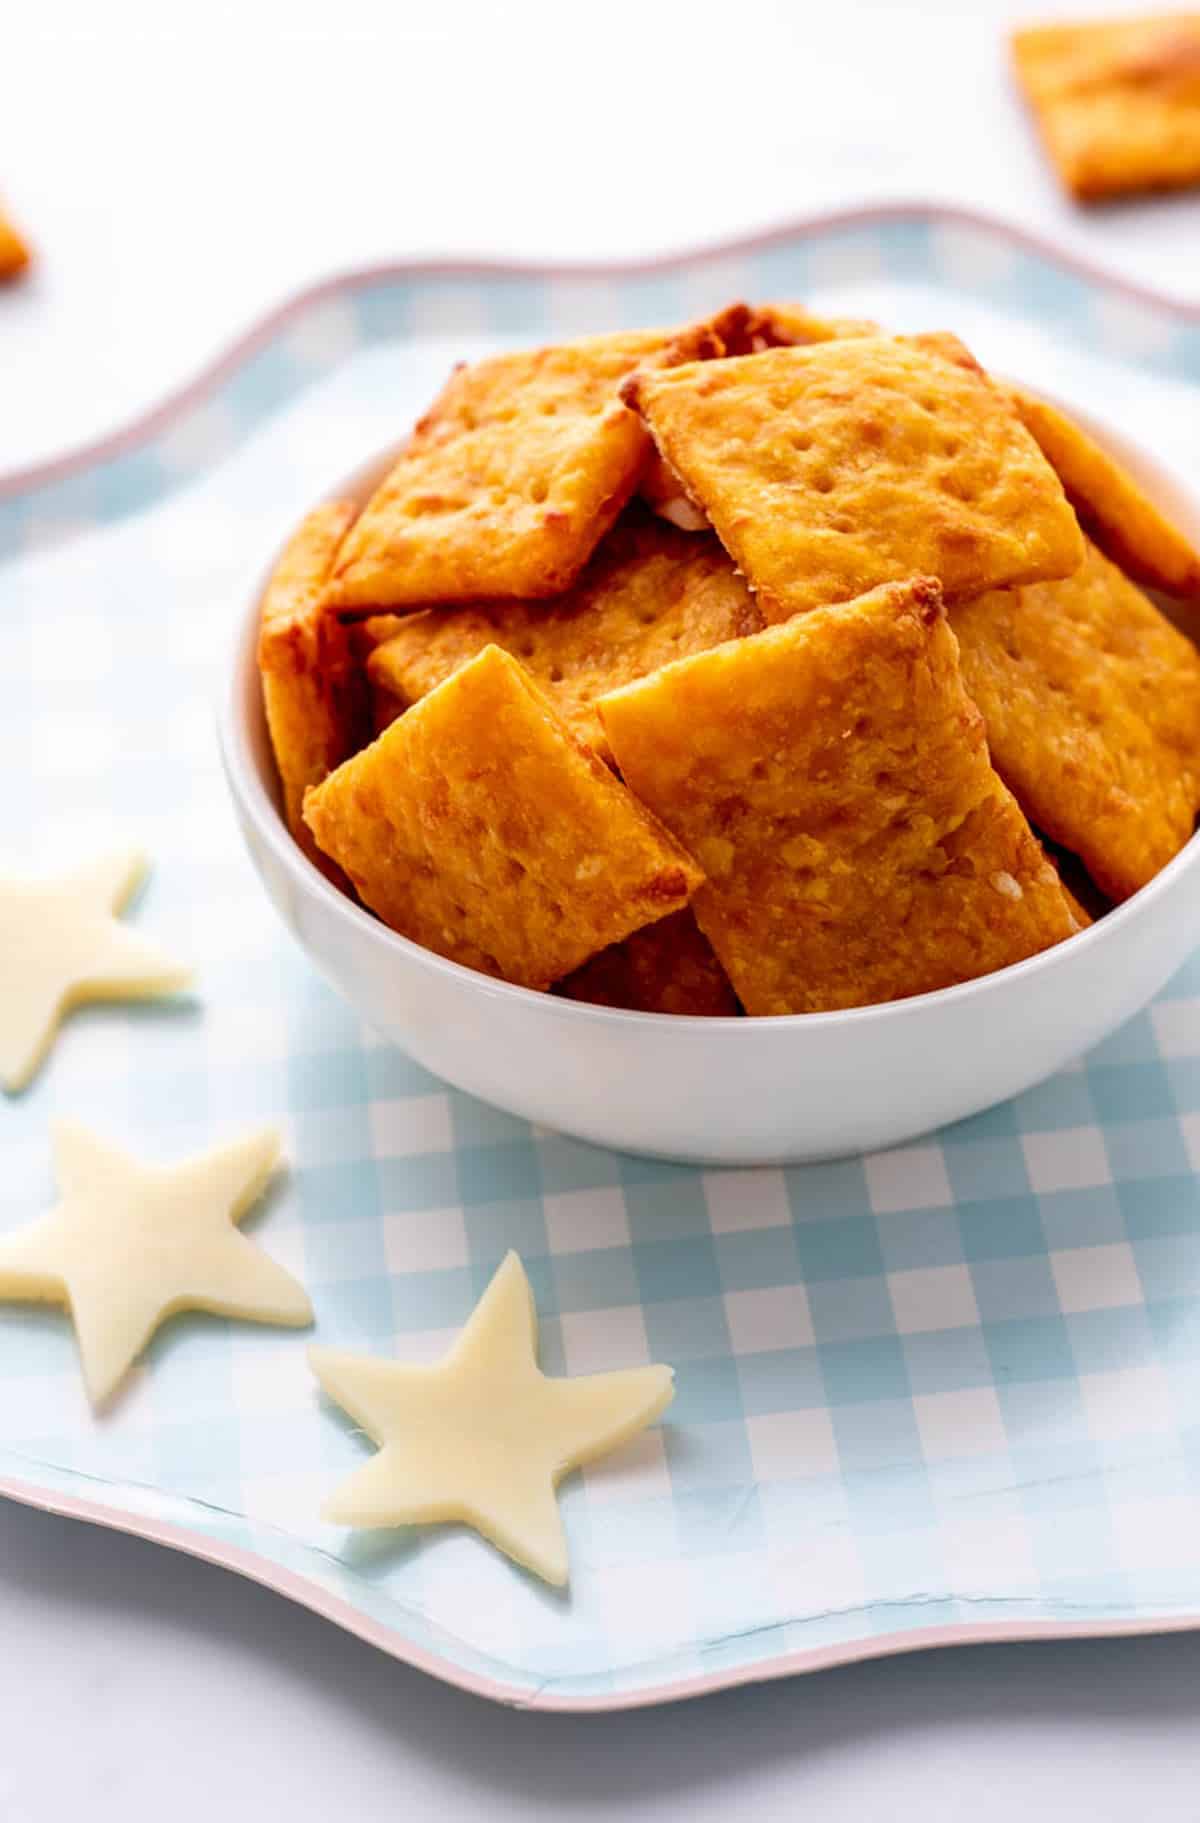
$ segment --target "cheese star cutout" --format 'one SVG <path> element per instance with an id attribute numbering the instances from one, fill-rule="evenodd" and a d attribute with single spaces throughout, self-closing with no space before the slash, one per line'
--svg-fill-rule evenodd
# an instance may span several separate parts
<path id="1" fill-rule="evenodd" d="M 322 1511 L 327 1520 L 360 1528 L 459 1520 L 473 1527 L 507 1555 L 553 1585 L 564 1586 L 568 1577 L 567 1546 L 554 1488 L 566 1471 L 613 1449 L 653 1421 L 673 1398 L 673 1372 L 668 1366 L 651 1366 L 574 1378 L 549 1378 L 538 1368 L 536 1312 L 527 1277 L 516 1252 L 508 1253 L 451 1351 L 433 1365 L 412 1365 L 321 1347 L 309 1348 L 309 1360 L 324 1391 L 382 1447 L 335 1492 Z"/>
<path id="2" fill-rule="evenodd" d="M 55 1169 L 62 1196 L 57 1206 L 27 1227 L 0 1238 L 0 1299 L 66 1303 L 74 1321 L 88 1394 L 95 1407 L 107 1399 L 158 1326 L 169 1316 L 188 1308 L 279 1325 L 303 1326 L 313 1319 L 305 1290 L 287 1271 L 238 1232 L 236 1225 L 260 1196 L 280 1155 L 279 1135 L 267 1128 L 176 1166 L 144 1166 L 74 1122 L 58 1122 L 53 1129 Z"/>
<path id="3" fill-rule="evenodd" d="M 169 993 L 187 985 L 192 975 L 119 922 L 114 914 L 123 909 L 145 873 L 145 861 L 133 851 L 119 851 L 75 869 L 61 878 L 43 882 L 0 875 L 0 1084 L 11 1093 L 26 1086 L 45 1056 L 63 1013 L 73 1005 L 88 1000 L 147 998 Z"/>

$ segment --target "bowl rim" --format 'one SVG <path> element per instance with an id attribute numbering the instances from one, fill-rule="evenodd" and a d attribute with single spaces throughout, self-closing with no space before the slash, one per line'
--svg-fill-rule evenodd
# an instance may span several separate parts
<path id="1" fill-rule="evenodd" d="M 668 1014 L 605 1006 L 571 999 L 491 977 L 427 949 L 384 924 L 333 885 L 292 838 L 254 755 L 249 726 L 250 673 L 254 665 L 261 600 L 283 543 L 281 538 L 264 564 L 256 564 L 239 588 L 234 637 L 224 653 L 216 715 L 220 754 L 231 795 L 298 890 L 344 919 L 350 932 L 487 998 L 527 1006 L 553 1018 L 600 1027 L 743 1034 L 742 1043 L 752 1043 L 754 1034 L 827 1031 L 832 1028 L 869 1028 L 908 1017 L 918 1019 L 931 1010 L 961 1006 L 1036 980 L 1040 975 L 1117 937 L 1131 921 L 1167 895 L 1189 869 L 1200 864 L 1200 828 L 1146 885 L 1082 931 L 1022 960 L 960 983 L 883 1003 L 816 1012 L 757 1016 Z M 1137 465 L 1200 514 L 1200 491 L 1166 461 L 1092 413 L 1024 381 L 1025 389 L 1068 412 L 1107 448 L 1136 455 Z M 372 454 L 324 492 L 323 499 L 364 497 L 396 454 L 401 438 Z"/>

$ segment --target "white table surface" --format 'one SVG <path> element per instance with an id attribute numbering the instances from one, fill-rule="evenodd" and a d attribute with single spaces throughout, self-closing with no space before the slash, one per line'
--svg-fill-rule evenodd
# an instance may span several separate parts
<path id="1" fill-rule="evenodd" d="M 184 379 L 295 287 L 347 266 L 437 252 L 603 257 L 688 245 L 861 200 L 947 200 L 1008 216 L 1143 284 L 1200 300 L 1200 200 L 1157 201 L 1082 216 L 1057 194 L 1012 94 L 1001 47 L 1006 20 L 1042 10 L 1026 1 L 764 0 L 744 11 L 703 0 L 609 0 L 593 5 L 384 0 L 211 0 L 189 9 L 157 0 L 13 0 L 0 32 L 0 188 L 40 248 L 37 276 L 0 297 L 0 473 L 109 431 Z M 1200 1638 L 995 1648 L 910 1657 L 635 1715 L 576 1719 L 509 1714 L 432 1683 L 258 1588 L 143 1543 L 0 1504 L 0 1823 L 231 1816 L 331 1817 L 680 1818 L 942 1819 L 1059 1818 L 1194 1817 L 1200 1770 Z M 1103 11 L 1096 1 L 1054 0 L 1056 13 Z"/>

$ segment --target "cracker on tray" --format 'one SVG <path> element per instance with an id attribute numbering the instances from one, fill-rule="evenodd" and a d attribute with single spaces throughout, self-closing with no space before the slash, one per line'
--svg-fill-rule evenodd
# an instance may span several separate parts
<path id="1" fill-rule="evenodd" d="M 1121 900 L 1149 881 L 1191 836 L 1200 800 L 1200 655 L 1139 590 L 1093 546 L 1082 568 L 1067 580 L 986 594 L 953 607 L 950 619 L 959 640 L 964 681 L 985 719 L 993 762 L 1038 828 L 1080 858 L 1107 897 Z"/>
<path id="2" fill-rule="evenodd" d="M 921 577 L 880 587 L 857 601 L 806 614 L 751 637 L 678 662 L 601 700 L 600 709 L 621 773 L 697 859 L 707 875 L 692 905 L 748 1014 L 798 1013 L 883 1002 L 951 985 L 1015 962 L 1071 935 L 1077 926 L 1057 876 L 1013 798 L 990 764 L 981 716 L 964 689 L 937 581 Z"/>
<path id="3" fill-rule="evenodd" d="M 937 576 L 950 596 L 980 593 L 984 588 L 1067 575 L 1082 561 L 1082 537 L 1057 477 L 1010 405 L 981 374 L 923 348 L 888 338 L 858 337 L 633 375 L 622 391 L 645 417 L 661 453 L 700 506 L 755 592 L 768 622 L 851 598 L 883 582 L 919 573 Z"/>
<path id="4" fill-rule="evenodd" d="M 351 754 L 366 726 L 360 676 L 351 656 L 346 629 L 321 612 L 320 603 L 334 556 L 356 512 L 349 502 L 330 502 L 310 512 L 284 547 L 262 601 L 258 646 L 258 659 L 267 723 L 283 793 L 286 822 L 293 835 L 314 860 L 318 858 L 302 815 L 303 794 Z"/>
<path id="5" fill-rule="evenodd" d="M 740 1009 L 728 978 L 690 909 L 669 915 L 601 952 L 557 985 L 555 992 L 577 1001 L 644 1012 L 699 1016 L 736 1016 Z"/>
<path id="6" fill-rule="evenodd" d="M 577 739 L 514 657 L 493 644 L 481 652 L 306 796 L 305 817 L 320 847 L 345 870 L 363 900 L 385 923 L 433 951 L 486 973 L 530 987 L 546 988 L 602 949 L 686 904 L 703 876 L 689 857 L 596 756 Z"/>
<path id="7" fill-rule="evenodd" d="M 1200 12 L 1027 28 L 1013 33 L 1012 46 L 1017 73 L 1048 151 L 1066 188 L 1081 200 L 1095 200 L 1135 191 L 1179 187 L 1200 182 Z"/>
<path id="8" fill-rule="evenodd" d="M 607 756 L 607 745 L 593 699 L 678 657 L 760 629 L 765 624 L 759 608 L 715 536 L 691 537 L 649 514 L 631 509 L 603 542 L 571 590 L 550 603 L 495 602 L 452 609 L 434 609 L 395 620 L 393 634 L 374 649 L 366 667 L 373 686 L 408 704 L 419 700 L 488 644 L 497 644 L 521 659 L 580 738 Z"/>
<path id="9" fill-rule="evenodd" d="M 1137 480 L 1068 415 L 1021 387 L 1008 388 L 1017 411 L 1055 470 L 1085 529 L 1114 561 L 1135 580 L 1182 598 L 1200 598 L 1200 552 L 1143 491 Z"/>
<path id="10" fill-rule="evenodd" d="M 568 588 L 636 486 L 648 448 L 644 427 L 619 398 L 619 384 L 634 368 L 721 355 L 748 313 L 738 304 L 710 320 L 687 328 L 609 334 L 530 351 L 508 353 L 456 369 L 369 503 L 342 549 L 327 604 L 340 610 L 386 607 L 408 608 L 497 597 L 537 600 Z"/>
<path id="11" fill-rule="evenodd" d="M 30 264 L 32 258 L 29 246 L 14 223 L 0 206 L 0 282 L 14 279 L 23 273 Z"/>

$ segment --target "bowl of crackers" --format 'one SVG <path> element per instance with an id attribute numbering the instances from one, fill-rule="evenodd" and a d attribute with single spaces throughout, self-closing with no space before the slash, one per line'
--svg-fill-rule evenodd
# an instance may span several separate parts
<path id="1" fill-rule="evenodd" d="M 1200 501 L 1181 479 L 1113 429 L 984 370 L 952 333 L 894 335 L 879 325 L 742 302 L 682 328 L 607 334 L 459 366 L 416 427 L 318 503 L 248 590 L 221 721 L 225 766 L 242 828 L 269 895 L 316 965 L 372 1025 L 441 1079 L 538 1125 L 619 1149 L 715 1165 L 805 1161 L 896 1144 L 1020 1093 L 1078 1056 L 1146 1003 L 1193 949 L 1200 912 L 1200 851 L 1192 840 L 1200 796 Z"/>

